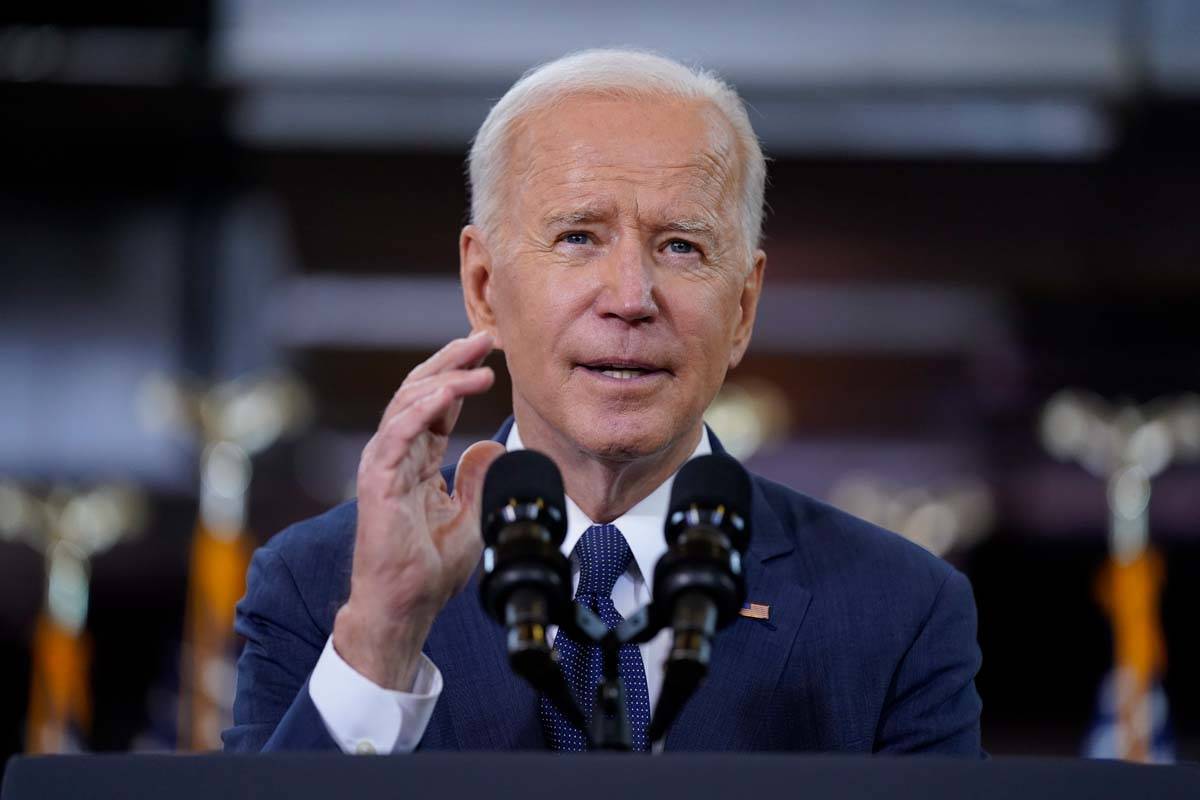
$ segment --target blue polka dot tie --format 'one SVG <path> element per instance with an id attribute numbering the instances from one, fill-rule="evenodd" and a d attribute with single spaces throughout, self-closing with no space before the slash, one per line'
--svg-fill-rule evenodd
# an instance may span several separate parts
<path id="1" fill-rule="evenodd" d="M 616 581 L 627 569 L 633 555 L 624 537 L 616 527 L 609 524 L 589 527 L 576 546 L 574 552 L 580 571 L 575 601 L 588 607 L 597 614 L 611 630 L 624 620 L 614 606 L 611 596 Z M 554 644 L 564 676 L 590 725 L 596 690 L 602 679 L 603 671 L 601 647 L 592 643 L 580 643 L 560 629 Z M 647 733 L 650 720 L 650 709 L 644 665 L 639 648 L 634 644 L 624 644 L 619 651 L 619 672 L 625 688 L 630 724 L 632 750 L 648 751 Z M 539 711 L 546 738 L 552 749 L 562 751 L 583 751 L 588 749 L 587 736 L 568 722 L 552 703 L 542 696 Z"/>

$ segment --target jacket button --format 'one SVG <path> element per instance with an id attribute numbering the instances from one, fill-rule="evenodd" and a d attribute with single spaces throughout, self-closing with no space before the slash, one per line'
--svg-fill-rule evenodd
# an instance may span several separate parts
<path id="1" fill-rule="evenodd" d="M 358 743 L 356 747 L 356 754 L 376 754 L 376 749 L 371 742 L 364 740 Z"/>

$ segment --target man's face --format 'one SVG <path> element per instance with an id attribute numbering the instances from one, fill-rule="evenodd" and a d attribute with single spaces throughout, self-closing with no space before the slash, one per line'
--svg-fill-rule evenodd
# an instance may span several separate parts
<path id="1" fill-rule="evenodd" d="M 672 100 L 638 101 L 576 95 L 520 121 L 510 152 L 499 227 L 487 240 L 492 265 L 481 288 L 494 320 L 492 327 L 513 379 L 515 410 L 523 425 L 545 426 L 588 454 L 624 461 L 658 453 L 696 430 L 705 409 L 747 346 L 766 256 L 747 247 L 739 227 L 740 165 L 732 132 L 718 112 L 707 104 Z"/>

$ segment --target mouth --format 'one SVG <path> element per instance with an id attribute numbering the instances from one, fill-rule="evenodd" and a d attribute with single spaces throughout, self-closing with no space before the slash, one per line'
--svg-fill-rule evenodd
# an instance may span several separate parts
<path id="1" fill-rule="evenodd" d="M 594 374 L 611 380 L 622 381 L 635 381 L 642 379 L 667 375 L 670 371 L 648 363 L 623 359 L 604 359 L 596 361 L 578 364 L 577 366 Z"/>

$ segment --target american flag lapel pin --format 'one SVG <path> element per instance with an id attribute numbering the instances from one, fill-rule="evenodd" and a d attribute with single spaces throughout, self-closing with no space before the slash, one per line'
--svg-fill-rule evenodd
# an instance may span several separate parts
<path id="1" fill-rule="evenodd" d="M 770 608 L 769 604 L 747 602 L 739 611 L 740 615 L 747 618 L 767 621 L 770 617 Z"/>

